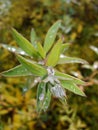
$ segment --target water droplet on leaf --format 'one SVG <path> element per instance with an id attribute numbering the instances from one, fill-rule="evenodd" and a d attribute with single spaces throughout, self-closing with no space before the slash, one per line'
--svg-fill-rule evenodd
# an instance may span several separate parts
<path id="1" fill-rule="evenodd" d="M 44 94 L 42 94 L 44 93 L 40 94 L 39 99 L 41 102 L 44 98 Z"/>
<path id="2" fill-rule="evenodd" d="M 48 37 L 52 38 L 54 36 L 51 35 Z"/>

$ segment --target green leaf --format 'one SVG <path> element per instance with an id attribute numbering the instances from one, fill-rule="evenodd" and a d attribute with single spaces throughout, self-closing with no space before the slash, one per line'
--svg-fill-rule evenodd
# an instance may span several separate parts
<path id="1" fill-rule="evenodd" d="M 0 46 L 6 49 L 11 52 L 23 55 L 27 55 L 21 48 L 17 48 L 6 44 L 0 44 Z"/>
<path id="2" fill-rule="evenodd" d="M 83 66 L 82 64 L 82 68 L 90 69 L 90 70 L 94 71 L 94 67 L 93 66 L 88 64 L 84 64 Z"/>
<path id="3" fill-rule="evenodd" d="M 22 88 L 22 93 L 23 95 L 27 92 L 32 88 L 35 86 L 36 86 L 37 82 L 35 84 L 34 80 L 35 82 L 34 78 L 35 77 L 31 75 L 31 76 L 26 77 L 26 82 L 24 86 Z"/>
<path id="4" fill-rule="evenodd" d="M 36 63 L 31 62 L 26 59 L 23 57 L 19 55 L 17 55 L 17 57 L 20 63 L 30 72 L 34 75 L 37 76 L 41 76 L 42 77 L 46 75 L 47 75 L 47 70 L 43 67 L 41 66 Z"/>
<path id="5" fill-rule="evenodd" d="M 60 81 L 62 86 L 68 90 L 78 95 L 85 96 L 86 96 L 84 92 L 77 86 L 76 87 L 76 83 L 75 85 L 72 81 L 67 81 L 61 80 L 63 81 Z"/>
<path id="6" fill-rule="evenodd" d="M 48 86 L 47 87 L 46 89 L 46 83 L 42 82 L 40 83 L 39 83 L 37 91 L 37 111 L 40 112 L 43 110 L 46 111 L 48 108 L 50 104 L 51 98 L 51 93 Z"/>
<path id="7" fill-rule="evenodd" d="M 84 60 L 80 58 L 73 57 L 69 57 L 67 56 L 61 55 L 59 60 L 58 63 L 59 64 L 72 63 L 78 63 L 87 64 L 87 61 Z"/>
<path id="8" fill-rule="evenodd" d="M 36 49 L 37 45 L 37 36 L 35 31 L 32 27 L 31 34 L 31 42 L 32 44 Z"/>
<path id="9" fill-rule="evenodd" d="M 68 49 L 70 45 L 70 43 L 63 43 L 61 49 L 61 53 L 62 53 Z"/>
<path id="10" fill-rule="evenodd" d="M 74 81 L 75 84 L 80 84 L 81 85 L 85 84 L 85 82 L 79 79 L 67 74 L 59 72 L 60 71 L 56 71 L 55 74 L 55 75 L 58 79 L 65 80 Z"/>
<path id="11" fill-rule="evenodd" d="M 36 50 L 30 42 L 26 39 L 19 33 L 14 29 L 12 29 L 12 33 L 17 43 L 21 48 L 21 49 L 25 51 L 28 55 L 36 57 L 38 56 L 38 54 Z"/>
<path id="12" fill-rule="evenodd" d="M 37 45 L 37 50 L 41 57 L 44 58 L 45 58 L 46 55 L 44 50 L 41 44 L 41 43 L 38 42 Z"/>
<path id="13" fill-rule="evenodd" d="M 18 65 L 20 66 L 17 66 L 7 71 L 5 71 L 2 73 L 0 74 L 7 77 L 12 77 L 25 76 L 33 75 L 30 73 L 31 72 L 27 70 L 23 65 Z"/>
<path id="14" fill-rule="evenodd" d="M 45 112 L 48 108 L 50 104 L 51 100 L 51 93 L 48 87 L 46 94 L 43 105 L 43 109 Z"/>
<path id="15" fill-rule="evenodd" d="M 46 83 L 42 82 L 40 83 L 39 84 L 37 90 L 37 111 L 40 112 L 41 112 L 42 108 L 43 110 L 43 105 L 46 94 Z"/>
<path id="16" fill-rule="evenodd" d="M 91 44 L 90 48 L 98 55 L 98 47 L 92 46 Z"/>
<path id="17" fill-rule="evenodd" d="M 49 66 L 55 66 L 57 63 L 59 59 L 61 50 L 62 40 L 61 39 L 59 40 L 58 41 L 54 46 L 48 56 L 46 61 L 46 65 Z"/>
<path id="18" fill-rule="evenodd" d="M 44 45 L 44 49 L 46 53 L 50 50 L 55 40 L 57 33 L 57 32 L 61 25 L 61 20 L 58 21 L 52 25 L 52 26 L 48 31 L 46 35 Z"/>

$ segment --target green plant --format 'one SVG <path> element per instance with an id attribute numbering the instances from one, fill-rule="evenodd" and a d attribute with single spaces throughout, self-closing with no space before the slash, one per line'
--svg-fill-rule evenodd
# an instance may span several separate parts
<path id="1" fill-rule="evenodd" d="M 63 52 L 68 48 L 70 44 L 66 43 L 64 44 L 61 38 L 59 38 L 59 40 L 56 41 L 56 39 L 57 32 L 61 25 L 61 21 L 60 20 L 53 24 L 52 26 L 47 33 L 45 39 L 43 46 L 42 45 L 37 39 L 36 33 L 35 33 L 34 29 L 32 29 L 31 34 L 31 43 L 20 34 L 14 29 L 12 29 L 12 33 L 17 43 L 20 47 L 21 48 L 16 48 L 8 45 L 2 44 L 0 45 L 3 47 L 7 49 L 12 52 L 16 53 L 16 56 L 20 63 L 20 65 L 16 66 L 16 67 L 9 70 L 1 73 L 1 75 L 8 77 L 27 76 L 32 76 L 36 78 L 32 81 L 33 83 L 31 87 L 29 87 L 29 89 L 36 85 L 38 86 L 37 91 L 37 111 L 39 112 L 44 110 L 45 111 L 49 107 L 51 99 L 51 95 L 55 96 L 55 97 L 60 99 L 60 101 L 67 101 L 65 100 L 66 98 L 65 89 L 66 89 L 76 94 L 83 96 L 85 96 L 84 92 L 76 85 L 81 85 L 85 83 L 83 81 L 79 79 L 64 73 L 60 72 L 56 70 L 55 66 L 59 64 L 72 63 L 86 63 L 86 61 L 82 59 L 78 58 L 70 57 L 63 55 Z M 26 57 L 24 57 L 20 55 L 24 55 Z M 56 42 L 55 44 L 54 45 L 55 40 Z"/>

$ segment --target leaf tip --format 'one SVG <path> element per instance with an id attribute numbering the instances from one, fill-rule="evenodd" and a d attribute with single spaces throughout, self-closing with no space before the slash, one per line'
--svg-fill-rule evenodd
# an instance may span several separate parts
<path id="1" fill-rule="evenodd" d="M 82 95 L 80 96 L 87 97 L 87 95 L 82 91 Z"/>

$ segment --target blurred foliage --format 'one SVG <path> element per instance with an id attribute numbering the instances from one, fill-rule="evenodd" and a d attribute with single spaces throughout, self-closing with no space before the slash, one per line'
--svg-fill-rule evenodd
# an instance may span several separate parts
<path id="1" fill-rule="evenodd" d="M 83 67 L 79 65 L 72 65 L 68 64 L 61 67 L 59 65 L 58 67 L 62 72 L 66 72 L 81 78 L 85 80 L 87 84 L 81 89 L 84 89 L 87 96 L 87 98 L 75 97 L 75 95 L 68 93 L 68 105 L 66 106 L 60 104 L 62 103 L 58 103 L 57 99 L 53 99 L 50 109 L 40 117 L 37 114 L 35 110 L 35 95 L 36 89 L 30 90 L 23 96 L 23 88 L 26 84 L 26 79 L 22 78 L 6 78 L 0 77 L 0 130 L 9 130 L 13 129 L 18 130 L 20 129 L 25 130 L 31 129 L 30 130 L 36 129 L 37 130 L 45 130 L 43 129 L 49 130 L 53 129 L 58 130 L 62 129 L 73 130 L 97 130 L 98 128 L 98 84 L 98 68 L 94 69 L 88 69 Z M 61 19 L 63 22 L 61 30 L 63 32 L 64 42 L 71 42 L 71 48 L 66 54 L 72 56 L 77 56 L 87 60 L 92 68 L 94 65 L 94 63 L 98 61 L 98 55 L 96 55 L 94 51 L 91 50 L 90 46 L 92 45 L 98 47 L 98 0 L 58 0 L 54 1 L 50 0 L 26 0 L 22 1 L 18 0 L 0 0 L 0 43 L 4 43 L 12 45 L 17 46 L 11 35 L 10 28 L 13 27 L 17 29 L 21 33 L 29 39 L 29 35 L 32 28 L 36 29 L 37 34 L 43 38 L 39 40 L 43 40 L 48 29 L 56 20 Z M 19 64 L 15 57 L 15 55 L 10 53 L 4 49 L 0 48 L 0 72 L 6 70 L 15 66 Z"/>

